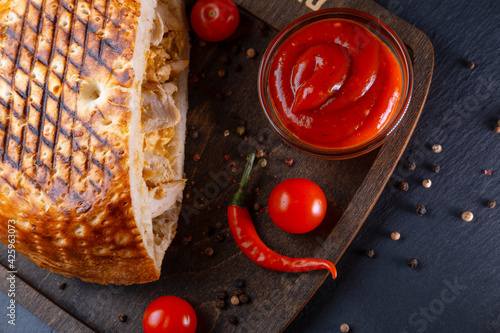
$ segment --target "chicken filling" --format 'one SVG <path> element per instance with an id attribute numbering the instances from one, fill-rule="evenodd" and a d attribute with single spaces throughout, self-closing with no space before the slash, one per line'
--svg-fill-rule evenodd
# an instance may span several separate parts
<path id="1" fill-rule="evenodd" d="M 183 191 L 185 180 L 175 178 L 173 167 L 176 157 L 169 154 L 167 148 L 174 135 L 174 127 L 181 119 L 180 111 L 175 104 L 173 96 L 177 91 L 177 87 L 174 83 L 177 76 L 185 70 L 189 62 L 180 56 L 184 47 L 183 24 L 169 9 L 166 4 L 159 1 L 156 10 L 156 16 L 151 34 L 151 42 L 146 61 L 146 71 L 142 86 L 142 131 L 144 135 L 144 160 L 143 177 L 148 188 L 150 205 L 152 209 L 153 231 L 156 245 L 160 245 L 164 241 L 169 222 L 162 214 L 175 206 L 179 195 Z"/>

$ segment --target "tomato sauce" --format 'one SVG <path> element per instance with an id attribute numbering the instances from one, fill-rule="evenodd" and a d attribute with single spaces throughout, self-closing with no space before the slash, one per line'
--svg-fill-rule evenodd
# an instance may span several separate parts
<path id="1" fill-rule="evenodd" d="M 297 31 L 280 46 L 271 66 L 269 85 L 271 97 L 281 122 L 299 139 L 308 144 L 323 148 L 347 148 L 359 145 L 375 137 L 390 121 L 397 109 L 402 95 L 403 81 L 400 66 L 395 56 L 380 38 L 361 25 L 349 20 L 341 19 L 325 19 L 311 24 Z"/>

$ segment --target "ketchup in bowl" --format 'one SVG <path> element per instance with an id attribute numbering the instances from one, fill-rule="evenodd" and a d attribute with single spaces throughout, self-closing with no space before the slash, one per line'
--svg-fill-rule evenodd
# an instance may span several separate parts
<path id="1" fill-rule="evenodd" d="M 407 53 L 399 40 L 394 45 L 401 46 L 399 54 L 396 49 L 367 19 L 373 17 L 360 12 L 343 9 L 335 9 L 307 15 L 293 23 L 278 35 L 269 48 L 261 65 L 259 84 L 262 105 L 270 121 L 282 136 L 298 148 L 323 157 L 344 158 L 358 155 L 374 148 L 383 142 L 398 123 L 405 111 L 411 92 L 411 66 L 407 60 Z M 351 19 L 348 15 L 330 15 L 331 11 L 351 14 L 356 17 Z M 377 22 L 377 27 L 388 28 Z M 361 15 L 364 19 L 360 20 L 355 15 Z"/>

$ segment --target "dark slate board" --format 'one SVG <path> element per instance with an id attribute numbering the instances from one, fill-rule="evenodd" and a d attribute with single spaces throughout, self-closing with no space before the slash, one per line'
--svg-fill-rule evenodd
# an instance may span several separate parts
<path id="1" fill-rule="evenodd" d="M 241 0 L 237 3 L 243 7 L 240 27 L 234 36 L 226 42 L 202 46 L 193 35 L 191 56 L 188 128 L 199 133 L 196 139 L 187 136 L 185 173 L 189 179 L 178 233 L 164 260 L 162 277 L 155 283 L 132 286 L 101 286 L 67 278 L 42 270 L 21 255 L 17 261 L 19 276 L 45 296 L 40 302 L 21 303 L 32 312 L 42 305 L 49 307 L 52 301 L 67 312 L 53 312 L 60 319 L 61 331 L 74 331 L 80 321 L 92 329 L 101 332 L 140 332 L 143 311 L 154 298 L 167 294 L 177 295 L 189 301 L 196 308 L 200 332 L 221 332 L 240 331 L 276 332 L 283 329 L 301 309 L 328 275 L 319 271 L 297 275 L 268 271 L 255 265 L 242 255 L 230 236 L 224 211 L 237 186 L 233 181 L 240 178 L 245 154 L 261 149 L 267 150 L 267 168 L 254 167 L 250 187 L 249 207 L 257 202 L 264 206 L 271 189 L 282 180 L 295 177 L 309 178 L 319 184 L 325 192 L 330 206 L 324 223 L 308 235 L 292 235 L 283 233 L 270 222 L 267 214 L 253 214 L 257 230 L 265 243 L 278 252 L 293 256 L 326 258 L 337 262 L 375 203 L 403 151 L 416 124 L 428 91 L 433 67 L 433 47 L 424 34 L 371 1 L 328 1 L 324 6 L 348 7 L 363 10 L 381 19 L 397 32 L 414 53 L 414 86 L 412 102 L 399 129 L 380 149 L 358 158 L 344 161 L 324 161 L 305 156 L 285 146 L 272 131 L 259 106 L 256 88 L 257 73 L 260 57 L 278 29 L 295 18 L 310 11 L 305 3 L 285 1 L 266 2 Z M 229 294 L 234 293 L 234 279 L 244 279 L 247 285 L 245 289 L 252 301 L 246 305 L 219 310 L 215 308 L 215 291 L 223 289 Z M 247 141 L 234 132 L 238 124 L 245 124 Z M 235 327 L 230 325 L 225 318 L 230 315 L 238 316 L 240 323 Z M 258 57 L 251 59 L 246 58 L 246 50 L 251 47 L 257 51 Z M 218 59 L 225 54 L 229 55 L 232 64 L 224 65 Z M 118 315 L 124 313 L 130 318 L 126 323 L 119 322 Z M 226 68 L 227 76 L 221 79 L 216 72 Z M 206 247 L 214 248 L 214 256 L 204 254 Z M 291 167 L 283 163 L 288 157 L 295 160 Z M 225 234 L 224 242 L 216 242 L 217 234 Z M 68 284 L 64 291 L 57 287 L 62 281 Z M 5 251 L 1 251 L 0 261 L 5 264 Z M 193 154 L 201 154 L 201 160 L 193 161 Z M 238 54 L 230 53 L 233 46 L 238 46 Z M 70 316 L 78 319 L 64 326 Z M 241 64 L 241 72 L 235 71 L 234 64 Z M 193 239 L 188 245 L 182 241 L 189 237 Z M 224 130 L 229 130 L 231 135 L 224 137 Z M 188 13 L 194 1 L 188 1 Z"/>

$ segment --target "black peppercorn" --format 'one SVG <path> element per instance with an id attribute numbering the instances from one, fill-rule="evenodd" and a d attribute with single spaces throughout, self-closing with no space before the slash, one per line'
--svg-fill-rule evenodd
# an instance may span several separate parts
<path id="1" fill-rule="evenodd" d="M 232 47 L 231 45 L 230 52 L 234 55 L 235 55 L 239 53 L 239 47 L 237 45 L 233 45 Z"/>
<path id="2" fill-rule="evenodd" d="M 228 55 L 226 54 L 222 54 L 224 55 L 221 55 L 219 59 L 221 63 L 222 64 L 226 65 L 230 64 L 230 59 Z"/>
<path id="3" fill-rule="evenodd" d="M 496 201 L 492 201 L 488 202 L 488 208 L 492 209 L 496 207 Z"/>
<path id="4" fill-rule="evenodd" d="M 225 291 L 223 290 L 218 290 L 216 294 L 216 298 L 219 300 L 224 300 L 227 296 Z"/>
<path id="5" fill-rule="evenodd" d="M 234 316 L 232 315 L 227 318 L 227 319 L 229 323 L 233 325 L 237 325 L 238 321 L 238 319 Z"/>
<path id="6" fill-rule="evenodd" d="M 414 171 L 416 168 L 416 163 L 414 162 L 409 162 L 408 165 L 408 169 L 412 171 Z"/>
<path id="7" fill-rule="evenodd" d="M 411 269 L 415 269 L 418 265 L 418 262 L 416 258 L 410 258 L 409 260 L 408 258 L 407 264 Z"/>
<path id="8" fill-rule="evenodd" d="M 436 164 L 432 166 L 432 169 L 434 173 L 439 173 L 440 171 L 440 166 Z"/>
<path id="9" fill-rule="evenodd" d="M 400 182 L 399 185 L 399 189 L 402 191 L 408 191 L 409 189 L 409 184 L 407 182 L 403 181 L 404 182 Z"/>
<path id="10" fill-rule="evenodd" d="M 422 205 L 420 204 L 415 207 L 415 213 L 419 216 L 424 216 L 422 215 L 426 214 L 426 208 Z"/>
<path id="11" fill-rule="evenodd" d="M 208 256 L 212 256 L 214 254 L 214 250 L 210 247 L 209 247 L 205 249 L 205 254 Z"/>
<path id="12" fill-rule="evenodd" d="M 226 70 L 223 69 L 219 69 L 218 72 L 218 76 L 221 77 L 225 77 L 226 75 Z"/>
<path id="13" fill-rule="evenodd" d="M 122 314 L 120 314 L 119 317 L 120 322 L 126 322 L 128 317 L 126 315 Z"/>
<path id="14" fill-rule="evenodd" d="M 219 242 L 223 242 L 225 239 L 225 235 L 223 233 L 219 233 L 216 237 L 216 240 Z"/>
<path id="15" fill-rule="evenodd" d="M 242 304 L 245 304 L 249 302 L 250 300 L 250 299 L 247 295 L 243 293 L 244 294 L 239 295 L 239 299 Z"/>
<path id="16" fill-rule="evenodd" d="M 216 306 L 218 309 L 222 309 L 225 308 L 226 304 L 225 300 L 221 299 L 216 302 Z"/>
<path id="17" fill-rule="evenodd" d="M 60 290 L 64 290 L 66 287 L 66 282 L 65 284 L 64 282 L 60 284 L 59 287 Z"/>
<path id="18" fill-rule="evenodd" d="M 371 249 L 366 251 L 366 256 L 370 258 L 373 258 L 375 254 L 374 250 Z"/>
<path id="19" fill-rule="evenodd" d="M 239 279 L 235 281 L 234 286 L 239 289 L 244 288 L 245 286 L 245 284 L 243 280 Z"/>

